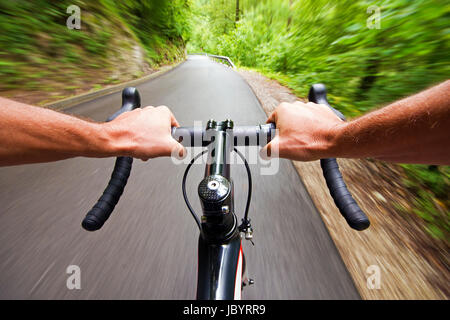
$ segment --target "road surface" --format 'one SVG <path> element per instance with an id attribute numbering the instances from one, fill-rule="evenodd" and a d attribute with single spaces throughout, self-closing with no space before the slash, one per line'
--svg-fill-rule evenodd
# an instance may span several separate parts
<path id="1" fill-rule="evenodd" d="M 198 230 L 184 203 L 181 192 L 181 180 L 186 165 L 175 164 L 168 158 L 153 159 L 147 162 L 136 160 L 126 189 L 110 219 L 99 232 L 87 232 L 79 226 L 84 216 L 98 198 L 106 185 L 115 159 L 98 159 L 76 158 L 52 163 L 0 168 L 0 299 L 195 299 L 196 286 Z M 255 246 L 244 243 L 249 275 L 256 283 L 243 291 L 243 299 L 358 299 L 359 295 L 320 217 L 291 162 L 281 159 L 276 175 L 261 175 L 261 164 L 253 164 L 253 195 L 250 216 L 253 224 Z M 144 105 L 168 105 L 181 125 L 191 126 L 197 121 L 233 119 L 236 125 L 251 125 L 265 122 L 265 114 L 247 83 L 233 70 L 201 56 L 190 56 L 187 61 L 168 73 L 138 86 Z M 119 92 L 73 107 L 66 112 L 102 121 L 119 108 L 121 100 Z M 236 205 L 240 218 L 245 206 L 247 187 L 245 167 L 233 164 L 231 172 L 235 183 Z M 195 190 L 203 174 L 204 166 L 198 165 L 190 172 L 188 186 L 190 198 L 196 209 L 200 209 Z M 77 265 L 81 273 L 81 289 L 68 290 L 67 281 L 72 274 L 67 273 L 67 267 Z"/>

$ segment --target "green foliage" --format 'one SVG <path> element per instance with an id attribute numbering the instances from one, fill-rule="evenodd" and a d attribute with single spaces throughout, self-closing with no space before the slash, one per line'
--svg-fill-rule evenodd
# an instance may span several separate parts
<path id="1" fill-rule="evenodd" d="M 289 76 L 289 86 L 299 93 L 305 94 L 312 83 L 323 82 L 329 89 L 333 102 L 339 102 L 339 106 L 347 116 L 356 116 L 381 104 L 387 103 L 421 90 L 447 78 L 450 73 L 449 55 L 450 29 L 449 25 L 450 7 L 445 0 L 422 0 L 410 1 L 398 0 L 370 1 L 284 0 L 242 1 L 242 19 L 236 25 L 232 14 L 236 0 L 197 0 L 194 9 L 196 13 L 189 51 L 203 51 L 230 56 L 237 64 L 258 69 L 264 72 L 278 73 Z M 372 5 L 377 5 L 381 10 L 381 29 L 367 27 L 371 14 L 366 11 Z"/>
<path id="2" fill-rule="evenodd" d="M 376 107 L 415 93 L 448 78 L 450 74 L 450 3 L 444 0 L 380 0 L 376 1 L 360 0 L 251 0 L 241 1 L 241 19 L 236 23 L 234 19 L 236 0 L 196 0 L 193 7 L 193 29 L 188 49 L 190 53 L 201 51 L 228 56 L 238 65 L 255 69 L 291 88 L 298 96 L 306 97 L 311 84 L 321 82 L 327 85 L 330 102 L 348 116 L 358 116 Z M 417 196 L 413 211 L 424 220 L 428 232 L 438 238 L 448 238 L 449 228 L 449 167 L 433 167 L 408 165 L 403 167 L 408 176 L 406 184 Z M 375 13 L 367 10 L 373 4 L 381 9 L 380 29 L 373 28 L 371 16 Z"/>
<path id="3" fill-rule="evenodd" d="M 414 212 L 425 221 L 426 230 L 434 237 L 442 239 L 449 239 L 450 231 L 450 167 L 446 166 L 436 167 L 438 166 L 412 165 L 402 165 L 406 172 L 408 179 L 404 181 L 406 186 L 418 196 L 414 201 Z"/>
<path id="4" fill-rule="evenodd" d="M 125 22 L 133 30 L 145 47 L 150 58 L 157 63 L 161 62 L 168 56 L 168 52 L 167 48 L 173 49 L 172 43 L 175 47 L 184 47 L 185 40 L 189 37 L 190 29 L 189 19 L 190 19 L 190 0 L 174 0 L 170 1 L 150 0 L 146 1 L 115 1 L 116 8 L 119 13 Z"/>
<path id="5" fill-rule="evenodd" d="M 114 68 L 110 61 L 120 50 L 131 49 L 118 47 L 114 41 L 119 35 L 133 39 L 141 45 L 147 53 L 147 61 L 153 66 L 170 62 L 183 53 L 185 40 L 189 35 L 190 0 L 152 0 L 130 1 L 108 0 L 93 1 L 79 0 L 41 0 L 25 1 L 12 0 L 0 2 L 0 67 L 0 87 L 5 89 L 19 87 L 24 90 L 31 89 L 27 84 L 31 84 L 30 79 L 36 70 L 49 69 L 52 64 L 63 64 L 55 72 L 78 70 L 95 65 L 105 68 Z M 81 30 L 71 30 L 67 28 L 66 21 L 69 16 L 66 9 L 71 5 L 78 5 L 81 10 Z"/>

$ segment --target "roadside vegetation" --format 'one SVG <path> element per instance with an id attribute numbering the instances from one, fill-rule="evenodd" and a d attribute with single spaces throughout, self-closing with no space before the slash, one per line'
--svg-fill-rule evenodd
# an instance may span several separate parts
<path id="1" fill-rule="evenodd" d="M 43 103 L 77 93 L 92 89 L 139 77 L 164 64 L 170 64 L 185 57 L 185 40 L 189 32 L 188 20 L 190 13 L 189 2 L 185 0 L 162 0 L 132 1 L 102 0 L 98 1 L 70 0 L 53 1 L 49 0 L 36 0 L 32 1 L 1 1 L 0 6 L 0 80 L 0 90 L 4 95 L 28 102 Z M 80 29 L 69 29 L 66 24 L 67 20 L 74 12 L 66 10 L 73 4 L 80 8 Z"/>
<path id="2" fill-rule="evenodd" d="M 305 98 L 311 84 L 321 82 L 327 85 L 330 102 L 341 110 L 347 117 L 356 117 L 366 112 L 422 90 L 447 79 L 450 74 L 450 26 L 449 22 L 450 8 L 447 1 L 439 0 L 330 1 L 326 0 L 195 0 L 193 7 L 193 26 L 191 40 L 188 44 L 188 52 L 205 52 L 229 56 L 239 67 L 256 70 L 290 88 L 298 97 Z M 404 176 L 399 178 L 405 187 L 416 195 L 414 202 L 406 208 L 399 203 L 392 204 L 402 211 L 419 216 L 423 222 L 423 227 L 430 236 L 448 243 L 450 232 L 450 170 L 448 166 L 400 165 Z M 380 10 L 380 20 L 376 19 L 376 11 Z"/>

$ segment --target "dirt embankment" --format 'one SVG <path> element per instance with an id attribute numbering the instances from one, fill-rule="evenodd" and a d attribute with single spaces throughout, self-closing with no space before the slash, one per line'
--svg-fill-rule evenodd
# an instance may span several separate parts
<path id="1" fill-rule="evenodd" d="M 448 266 L 448 244 L 434 239 L 424 232 L 420 219 L 413 213 L 408 214 L 398 209 L 400 206 L 410 208 L 414 195 L 410 193 L 402 183 L 404 175 L 401 167 L 374 160 L 338 159 L 342 173 L 353 196 L 372 221 L 370 228 L 361 232 L 355 231 L 348 226 L 340 214 L 328 192 L 321 170 L 319 162 L 293 162 L 318 209 L 363 299 L 448 299 L 450 295 L 448 284 L 450 283 L 450 272 Z M 256 72 L 244 70 L 238 71 L 252 88 L 260 101 L 266 113 L 270 113 L 280 102 L 293 102 L 301 100 L 288 89 Z M 369 289 L 368 282 L 373 274 L 369 266 L 378 266 L 380 273 L 380 289 Z"/>
<path id="2" fill-rule="evenodd" d="M 110 47 L 115 49 L 109 53 L 107 58 L 93 60 L 91 64 L 81 62 L 75 64 L 76 68 L 72 65 L 54 61 L 43 68 L 42 66 L 35 66 L 31 63 L 26 67 L 27 73 L 39 76 L 36 84 L 26 84 L 14 89 L 2 89 L 0 84 L 0 95 L 10 99 L 29 104 L 42 106 L 55 101 L 101 89 L 105 89 L 118 84 L 143 77 L 156 72 L 167 64 L 156 67 L 149 64 L 145 51 L 141 44 L 132 37 L 124 29 L 123 34 L 118 34 L 111 40 Z M 167 65 L 176 63 L 185 59 L 185 53 L 184 48 L 179 48 Z M 101 61 L 108 60 L 107 64 Z M 45 46 L 44 40 L 41 46 Z"/>

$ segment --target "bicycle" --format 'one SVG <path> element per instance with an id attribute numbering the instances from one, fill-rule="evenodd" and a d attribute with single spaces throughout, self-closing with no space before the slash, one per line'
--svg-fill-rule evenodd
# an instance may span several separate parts
<path id="1" fill-rule="evenodd" d="M 246 264 L 242 246 L 242 238 L 252 241 L 253 230 L 248 216 L 252 192 L 252 179 L 249 165 L 242 153 L 235 147 L 240 146 L 265 146 L 275 135 L 275 127 L 274 123 L 251 126 L 235 126 L 232 120 L 219 121 L 209 120 L 205 129 L 190 127 L 172 128 L 172 136 L 186 147 L 205 147 L 206 149 L 192 158 L 185 171 L 182 181 L 182 191 L 185 202 L 199 229 L 198 254 L 197 299 L 204 300 L 241 299 L 242 288 L 254 282 L 246 276 Z M 130 173 L 133 159 L 129 157 L 118 157 L 110 180 L 104 192 L 92 209 L 88 212 L 82 223 L 83 228 L 89 231 L 99 230 L 109 217 L 122 194 Z M 336 159 L 321 159 L 321 166 L 330 193 L 341 213 L 351 227 L 357 230 L 363 230 L 369 227 L 370 223 L 367 217 L 350 194 L 340 172 Z M 246 168 L 249 186 L 244 216 L 239 224 L 234 208 L 234 188 L 230 170 L 230 158 L 233 151 L 241 158 Z M 205 175 L 198 187 L 198 193 L 203 213 L 200 219 L 189 202 L 186 192 L 186 181 L 189 170 L 196 160 L 207 152 Z M 111 121 L 120 114 L 140 107 L 140 96 L 136 88 L 130 87 L 122 91 L 122 107 L 106 121 Z M 339 118 L 346 120 L 340 112 L 330 106 L 326 97 L 326 87 L 320 83 L 311 87 L 309 94 L 310 101 L 327 105 Z"/>

